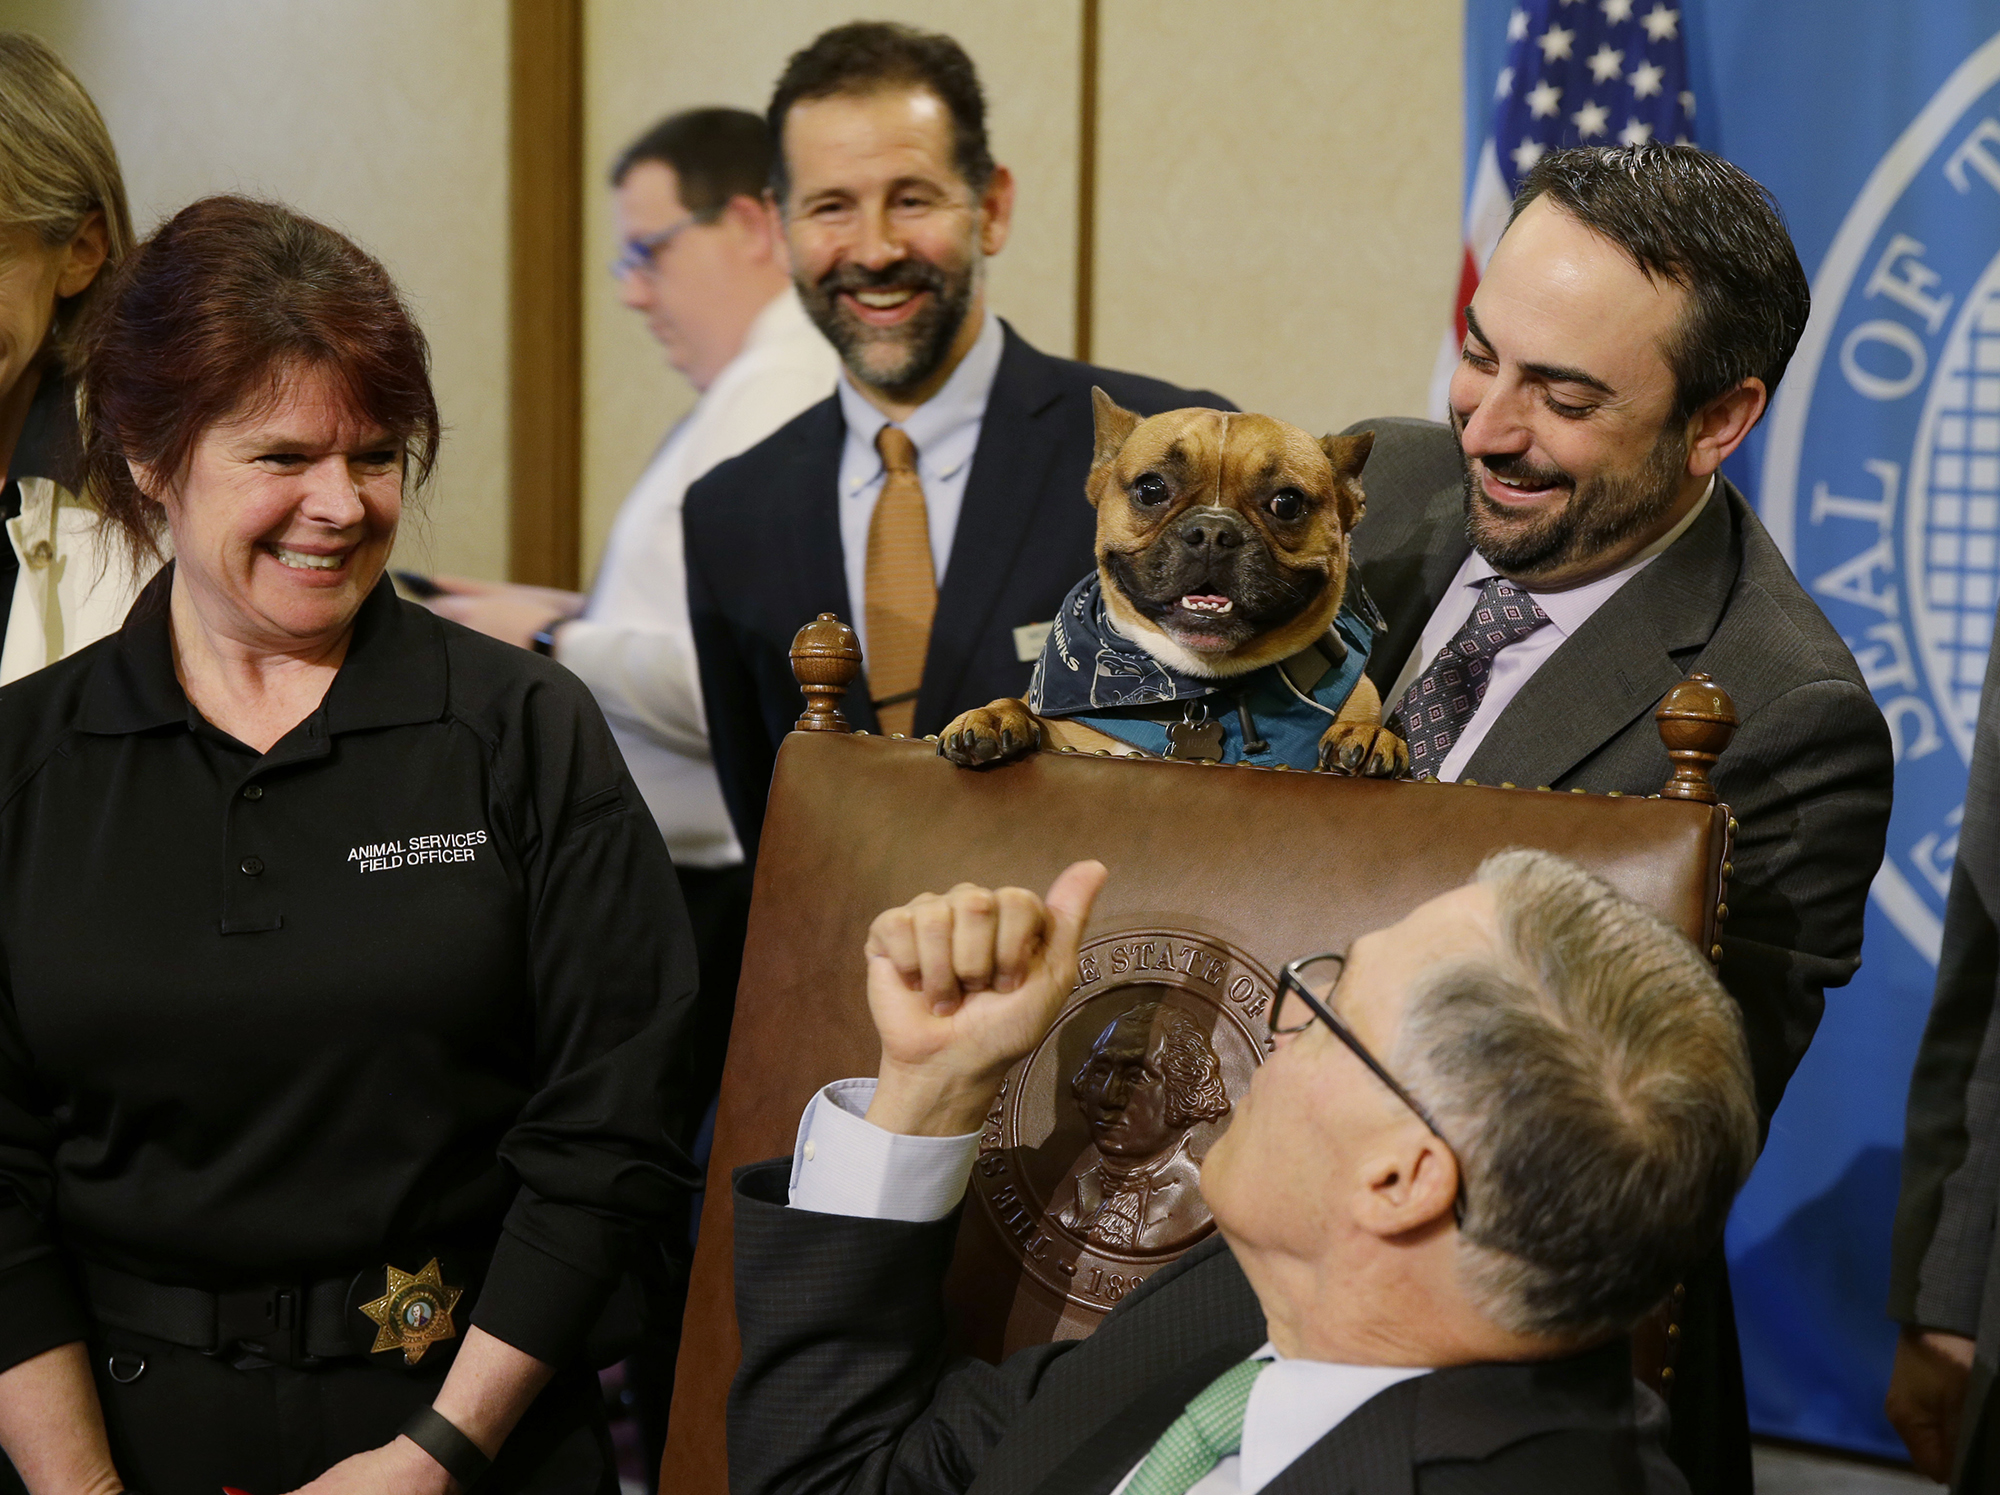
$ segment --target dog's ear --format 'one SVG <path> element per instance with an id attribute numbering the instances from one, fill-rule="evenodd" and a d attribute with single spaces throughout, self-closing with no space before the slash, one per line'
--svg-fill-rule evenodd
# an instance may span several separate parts
<path id="1" fill-rule="evenodd" d="M 1331 463 L 1337 477 L 1346 478 L 1359 476 L 1372 449 L 1375 434 L 1371 431 L 1364 431 L 1352 436 L 1327 435 L 1320 438 L 1319 444 Z"/>
<path id="2" fill-rule="evenodd" d="M 1092 468 L 1101 467 L 1112 460 L 1142 419 L 1137 413 L 1121 407 L 1099 387 L 1093 386 L 1091 392 L 1095 432 Z"/>
<path id="3" fill-rule="evenodd" d="M 1373 445 L 1374 434 L 1371 430 L 1352 436 L 1322 436 L 1319 443 L 1333 467 L 1342 527 L 1350 532 L 1365 514 L 1366 499 L 1360 475 Z"/>

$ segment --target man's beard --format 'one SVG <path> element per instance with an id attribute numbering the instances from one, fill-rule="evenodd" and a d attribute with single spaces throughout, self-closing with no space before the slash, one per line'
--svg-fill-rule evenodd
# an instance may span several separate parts
<path id="1" fill-rule="evenodd" d="M 837 266 L 815 284 L 798 286 L 804 308 L 858 382 L 894 396 L 922 387 L 942 365 L 967 316 L 977 283 L 979 262 L 975 251 L 960 270 L 952 271 L 926 260 L 907 259 L 875 272 L 856 265 Z M 906 321 L 891 327 L 875 327 L 855 316 L 840 300 L 843 292 L 900 289 L 930 293 L 930 301 Z"/>
<path id="2" fill-rule="evenodd" d="M 1563 570 L 1614 549 L 1659 523 L 1673 506 L 1686 458 L 1685 430 L 1669 421 L 1635 472 L 1598 477 L 1581 486 L 1561 468 L 1537 466 L 1520 457 L 1481 459 L 1485 469 L 1499 479 L 1532 487 L 1568 487 L 1570 497 L 1560 508 L 1525 522 L 1502 509 L 1485 492 L 1462 443 L 1461 424 L 1454 411 L 1451 429 L 1460 442 L 1467 538 L 1483 558 L 1506 576 L 1524 579 Z"/>

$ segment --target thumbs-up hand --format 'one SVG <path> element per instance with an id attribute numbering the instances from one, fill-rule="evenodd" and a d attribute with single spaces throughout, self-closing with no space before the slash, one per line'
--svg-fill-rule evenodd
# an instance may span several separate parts
<path id="1" fill-rule="evenodd" d="M 1064 869 L 1042 898 L 1022 888 L 989 889 L 961 883 L 943 895 L 926 893 L 875 918 L 866 945 L 869 1004 L 882 1044 L 880 1079 L 867 1119 L 886 1130 L 915 1135 L 960 1135 L 977 1130 L 1007 1070 L 1040 1041 L 1075 984 L 1078 947 L 1093 904 L 1108 875 L 1102 863 L 1084 860 Z"/>

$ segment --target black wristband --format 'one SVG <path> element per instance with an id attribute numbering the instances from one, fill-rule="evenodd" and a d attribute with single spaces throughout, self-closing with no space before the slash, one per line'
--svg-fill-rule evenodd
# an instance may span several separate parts
<path id="1" fill-rule="evenodd" d="M 399 1430 L 445 1469 L 462 1489 L 470 1489 L 488 1471 L 491 1462 L 478 1446 L 455 1425 L 430 1405 L 418 1409 Z"/>

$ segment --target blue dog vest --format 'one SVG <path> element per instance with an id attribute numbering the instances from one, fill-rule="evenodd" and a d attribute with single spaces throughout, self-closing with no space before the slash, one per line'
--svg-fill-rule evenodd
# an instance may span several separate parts
<path id="1" fill-rule="evenodd" d="M 1350 569 L 1346 592 L 1331 629 L 1320 641 L 1288 659 L 1227 680 L 1189 676 L 1162 663 L 1111 627 L 1095 571 L 1071 590 L 1054 620 L 1031 679 L 1027 705 L 1038 715 L 1076 720 L 1156 756 L 1172 756 L 1176 728 L 1203 730 L 1211 743 L 1219 726 L 1221 762 L 1317 768 L 1319 740 L 1362 676 L 1381 620 L 1357 573 Z"/>

